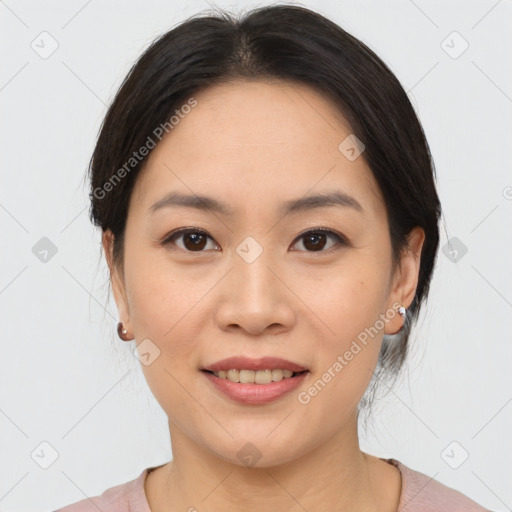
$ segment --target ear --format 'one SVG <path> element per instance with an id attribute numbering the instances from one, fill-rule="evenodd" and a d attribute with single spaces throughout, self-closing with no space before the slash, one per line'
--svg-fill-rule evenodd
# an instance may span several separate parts
<path id="1" fill-rule="evenodd" d="M 102 244 L 109 269 L 111 285 L 114 297 L 118 310 L 120 322 L 121 320 L 124 324 L 124 328 L 130 331 L 130 316 L 124 280 L 121 270 L 114 264 L 113 254 L 114 238 L 113 232 L 109 229 L 102 234 Z"/>
<path id="2" fill-rule="evenodd" d="M 414 298 L 419 278 L 419 274 L 421 258 L 421 253 L 425 238 L 424 230 L 417 225 L 408 235 L 408 245 L 405 249 L 401 261 L 401 265 L 396 269 L 391 287 L 391 291 L 388 300 L 387 311 L 393 309 L 398 310 L 392 306 L 397 303 L 408 309 Z M 388 334 L 396 333 L 403 325 L 403 321 L 401 316 L 397 314 L 386 325 L 385 333 Z"/>

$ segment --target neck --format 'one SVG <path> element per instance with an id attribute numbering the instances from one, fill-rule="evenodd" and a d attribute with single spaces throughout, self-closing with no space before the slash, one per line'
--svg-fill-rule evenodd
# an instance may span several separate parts
<path id="1" fill-rule="evenodd" d="M 357 416 L 353 421 L 316 449 L 289 462 L 268 467 L 247 467 L 224 460 L 187 437 L 176 425 L 169 422 L 174 460 L 166 466 L 158 494 L 161 507 L 150 503 L 152 510 L 199 510 L 203 512 L 225 510 L 259 511 L 263 509 L 276 510 L 347 510 L 372 511 L 377 509 L 377 503 L 381 504 L 384 492 L 381 478 L 382 466 L 376 467 L 376 460 L 392 470 L 389 464 L 360 452 L 357 431 Z"/>

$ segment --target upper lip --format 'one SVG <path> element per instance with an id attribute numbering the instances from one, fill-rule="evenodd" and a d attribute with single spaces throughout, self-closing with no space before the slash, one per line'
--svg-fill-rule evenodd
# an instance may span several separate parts
<path id="1" fill-rule="evenodd" d="M 223 370 L 226 371 L 230 369 L 246 369 L 256 371 L 258 370 L 277 369 L 289 370 L 295 372 L 301 372 L 308 369 L 298 364 L 281 358 L 273 357 L 264 357 L 256 359 L 242 356 L 234 356 L 218 361 L 201 369 L 216 372 Z"/>

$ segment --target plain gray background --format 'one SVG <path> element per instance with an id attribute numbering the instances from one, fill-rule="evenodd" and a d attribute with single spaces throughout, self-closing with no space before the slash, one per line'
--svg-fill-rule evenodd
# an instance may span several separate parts
<path id="1" fill-rule="evenodd" d="M 166 462 L 172 457 L 165 415 L 149 391 L 137 361 L 131 353 L 135 342 L 123 343 L 116 336 L 117 309 L 108 294 L 106 265 L 99 259 L 100 233 L 90 224 L 84 175 L 106 107 L 135 59 L 154 38 L 191 14 L 210 8 L 206 1 L 177 2 L 80 0 L 41 3 L 9 0 L 0 2 L 0 30 L 3 54 L 0 78 L 2 161 L 0 194 L 1 248 L 0 300 L 2 356 L 0 360 L 0 510 L 44 512 L 98 494 L 110 487 L 136 478 L 144 468 Z M 439 255 L 429 301 L 413 336 L 413 351 L 401 381 L 377 406 L 367 432 L 361 431 L 361 448 L 375 455 L 394 458 L 458 490 L 494 511 L 512 510 L 512 372 L 511 314 L 512 302 L 512 181 L 511 164 L 512 58 L 512 1 L 332 1 L 301 2 L 326 16 L 368 44 L 395 72 L 416 108 L 430 144 L 438 173 L 438 188 L 444 211 Z M 266 3 L 213 3 L 236 10 Z"/>

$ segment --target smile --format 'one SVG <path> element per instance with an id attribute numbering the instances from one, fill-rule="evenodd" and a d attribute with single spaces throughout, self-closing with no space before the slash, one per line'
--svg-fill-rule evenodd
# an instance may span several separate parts
<path id="1" fill-rule="evenodd" d="M 287 370 L 286 375 L 293 374 L 287 377 L 284 376 L 285 370 L 275 369 L 272 370 L 260 370 L 256 371 L 246 370 L 233 370 L 213 372 L 214 371 L 202 370 L 201 372 L 208 380 L 215 391 L 235 402 L 251 405 L 257 405 L 266 404 L 277 400 L 284 397 L 301 385 L 305 378 L 309 375 L 309 371 L 305 370 L 297 373 Z M 281 379 L 274 381 L 268 381 L 269 377 L 273 375 L 276 371 L 276 379 Z M 259 378 L 257 374 L 264 374 Z M 261 383 L 255 382 L 257 378 Z M 261 382 L 264 379 L 269 382 Z"/>
<path id="2" fill-rule="evenodd" d="M 302 372 L 292 372 L 291 370 L 283 369 L 270 369 L 254 371 L 255 370 L 241 369 L 242 370 L 234 369 L 222 370 L 212 373 L 218 378 L 229 380 L 230 382 L 246 384 L 257 384 L 264 385 L 290 378 L 299 373 L 304 373 Z"/>

